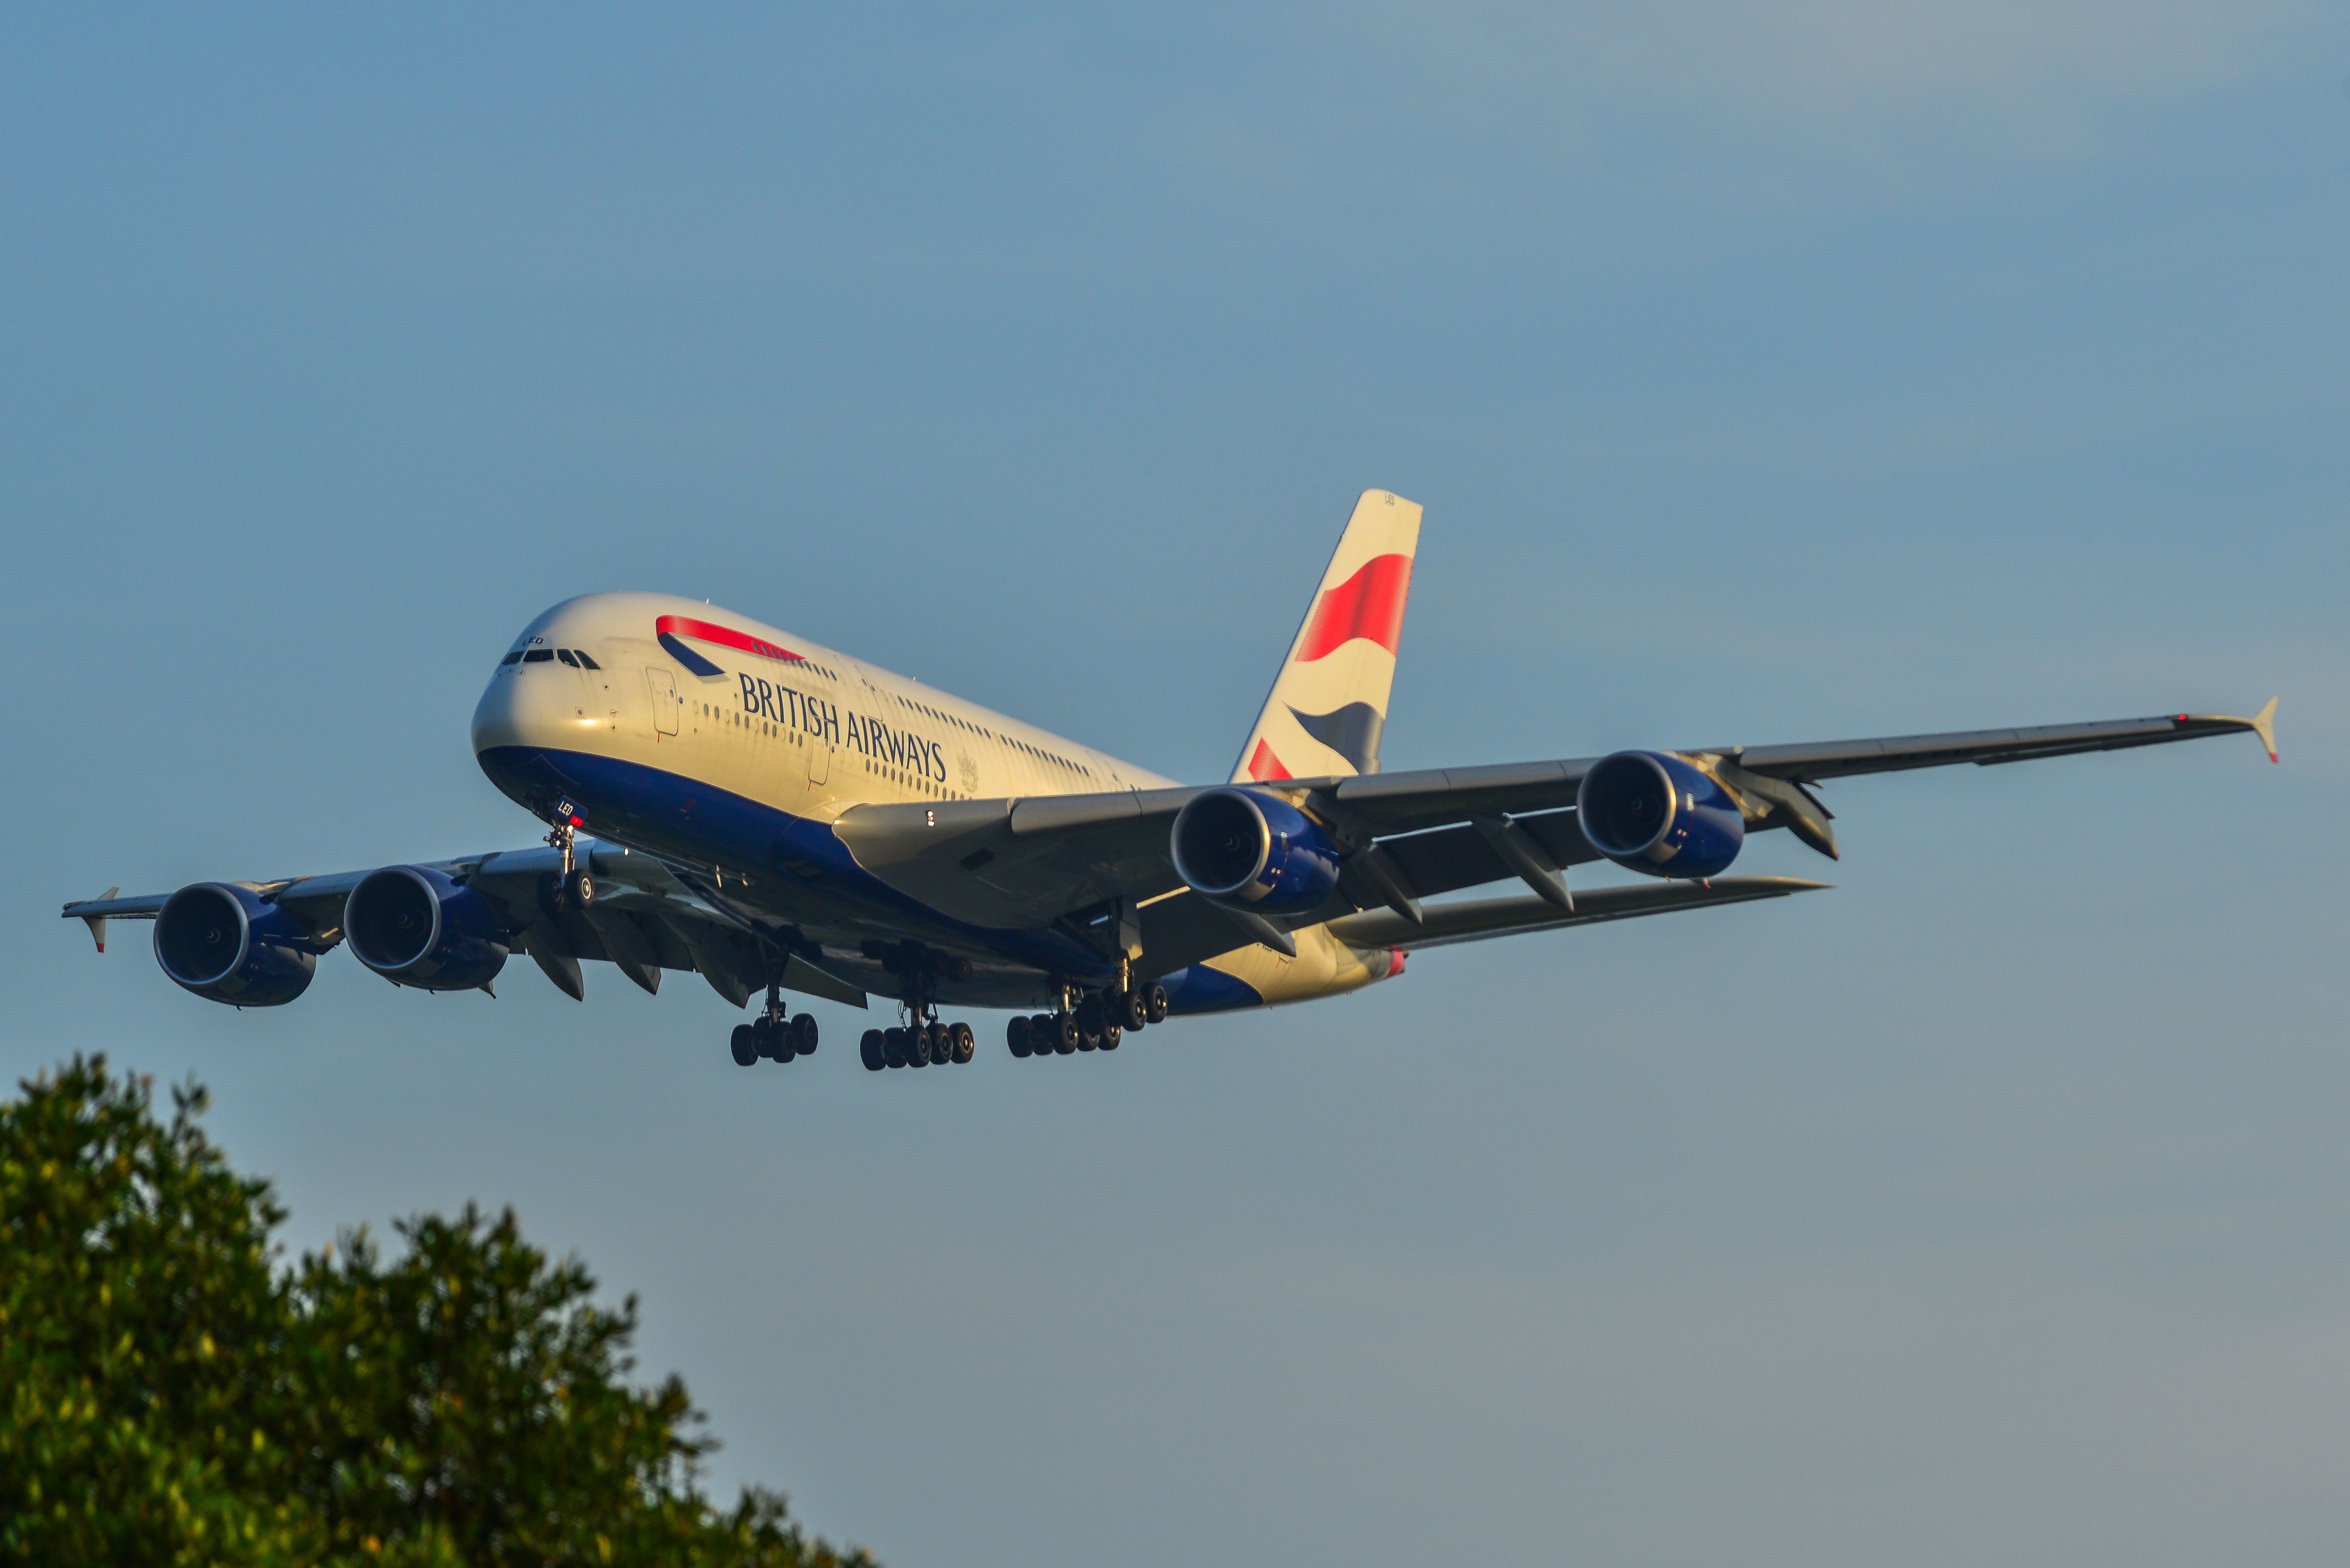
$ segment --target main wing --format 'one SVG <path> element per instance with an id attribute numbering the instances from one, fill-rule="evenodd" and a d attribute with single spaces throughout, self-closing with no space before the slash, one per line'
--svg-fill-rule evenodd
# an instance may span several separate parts
<path id="1" fill-rule="evenodd" d="M 551 847 L 499 852 L 428 864 L 424 867 L 484 895 L 521 946 L 554 983 L 576 998 L 585 995 L 580 961 L 609 961 L 647 992 L 656 991 L 663 970 L 698 971 L 729 1002 L 740 1008 L 775 974 L 785 988 L 862 1007 L 864 992 L 778 947 L 684 884 L 656 858 L 583 839 L 577 856 L 593 876 L 597 895 L 586 909 L 550 898 L 561 860 Z M 296 918 L 314 950 L 325 951 L 342 941 L 345 901 L 370 870 L 235 884 Z M 103 950 L 108 920 L 154 919 L 172 895 L 157 894 L 68 903 L 62 915 L 85 919 Z"/>
<path id="2" fill-rule="evenodd" d="M 1150 969 L 1161 972 L 1250 941 L 1281 942 L 1284 930 L 1385 909 L 1424 947 L 1435 912 L 1419 900 L 1519 877 L 1553 909 L 1543 924 L 1576 923 L 1555 876 L 1559 869 L 1603 858 L 1583 836 L 1573 809 L 1582 779 L 1601 758 L 1590 757 L 1339 777 L 1288 779 L 1251 786 L 1284 794 L 1323 822 L 1347 856 L 1338 894 L 1324 907 L 1275 924 L 1184 894 L 1168 849 L 1177 813 L 1208 785 L 1008 800 L 858 805 L 841 816 L 835 829 L 860 865 L 885 883 L 957 919 L 990 929 L 1098 925 L 1128 909 L 1139 922 Z M 1829 813 L 1812 790 L 1829 779 L 1967 763 L 1989 765 L 2250 732 L 2274 760 L 2273 699 L 2254 716 L 2178 713 L 2139 719 L 1773 746 L 1695 748 L 1676 753 L 1715 778 L 1740 802 L 1748 832 L 1783 826 L 1831 858 L 1837 855 Z"/>

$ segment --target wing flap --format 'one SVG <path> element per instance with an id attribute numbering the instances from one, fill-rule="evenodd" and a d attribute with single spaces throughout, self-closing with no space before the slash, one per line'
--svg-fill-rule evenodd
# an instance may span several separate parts
<path id="1" fill-rule="evenodd" d="M 1410 950 L 1691 909 L 1709 908 L 1823 889 L 1830 885 L 1798 878 L 1766 877 L 1714 879 L 1711 883 L 1675 882 L 1576 889 L 1572 914 L 1539 896 L 1528 895 L 1430 905 L 1423 908 L 1424 923 L 1419 929 L 1387 909 L 1370 910 L 1330 922 L 1329 932 L 1354 948 L 1399 947 Z"/>

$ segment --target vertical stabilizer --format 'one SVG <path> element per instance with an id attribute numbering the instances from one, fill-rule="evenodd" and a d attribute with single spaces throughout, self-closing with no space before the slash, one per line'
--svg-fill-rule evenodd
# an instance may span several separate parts
<path id="1" fill-rule="evenodd" d="M 1234 784 L 1283 778 L 1376 773 L 1422 512 L 1420 505 L 1374 489 L 1361 495 L 1232 774 Z"/>

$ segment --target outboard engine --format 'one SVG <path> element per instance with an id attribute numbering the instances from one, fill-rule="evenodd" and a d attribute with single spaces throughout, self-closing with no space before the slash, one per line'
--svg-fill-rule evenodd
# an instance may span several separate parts
<path id="1" fill-rule="evenodd" d="M 429 867 L 401 865 L 369 873 L 352 889 L 346 905 L 344 926 L 350 950 L 365 966 L 398 984 L 432 991 L 462 991 L 484 986 L 500 972 L 508 952 L 502 920 L 483 895 Z"/>
<path id="2" fill-rule="evenodd" d="M 1630 869 L 1660 877 L 1699 879 L 1718 875 L 1731 864 L 1743 844 L 1743 815 L 1738 804 L 1714 780 L 1681 758 L 1665 753 L 1624 751 L 1599 761 L 1585 776 L 1578 790 L 1577 817 L 1585 837 L 1607 858 Z"/>
<path id="3" fill-rule="evenodd" d="M 311 934 L 294 915 L 244 888 L 221 883 L 200 883 L 182 888 L 167 900 L 156 917 L 153 943 L 158 962 L 171 980 L 200 997 L 239 1006 L 273 1006 L 286 1003 L 302 994 L 314 977 L 317 961 Z"/>
<path id="4" fill-rule="evenodd" d="M 1339 853 L 1319 826 L 1285 801 L 1262 792 L 1225 786 L 1195 795 L 1177 815 L 1170 836 L 1171 857 L 1179 875 L 1190 888 L 1206 897 L 1263 914 L 1302 914 L 1321 905 L 1335 889 L 1339 875 Z"/>

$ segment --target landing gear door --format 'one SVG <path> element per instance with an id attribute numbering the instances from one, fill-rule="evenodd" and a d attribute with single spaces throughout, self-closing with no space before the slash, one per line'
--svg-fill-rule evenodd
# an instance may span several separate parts
<path id="1" fill-rule="evenodd" d="M 649 667 L 646 671 L 651 700 L 654 729 L 658 734 L 674 736 L 678 733 L 680 700 L 677 695 L 672 674 L 667 670 Z"/>

